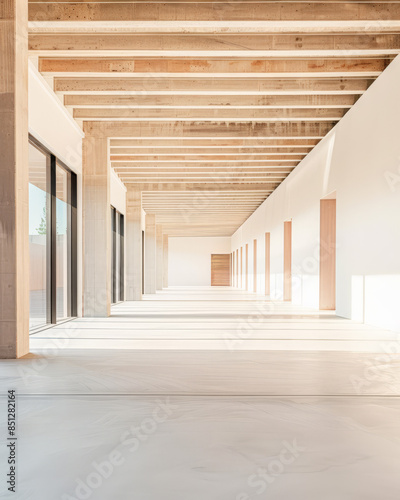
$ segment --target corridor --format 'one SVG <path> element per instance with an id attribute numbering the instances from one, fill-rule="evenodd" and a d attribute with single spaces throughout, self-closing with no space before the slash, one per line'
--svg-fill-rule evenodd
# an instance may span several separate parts
<path id="1" fill-rule="evenodd" d="M 397 335 L 341 318 L 333 314 L 266 300 L 261 296 L 235 289 L 171 288 L 145 297 L 142 302 L 127 302 L 114 305 L 110 319 L 79 318 L 31 336 L 31 354 L 18 362 L 10 360 L 0 363 L 0 373 L 19 394 L 19 433 L 21 456 L 35 456 L 35 461 L 20 463 L 20 496 L 27 499 L 40 485 L 45 499 L 70 499 L 199 500 L 300 499 L 397 499 L 400 486 L 398 471 L 400 464 L 400 380 L 399 357 L 386 354 L 399 352 Z M 44 486 L 39 470 L 46 470 L 47 481 Z"/>

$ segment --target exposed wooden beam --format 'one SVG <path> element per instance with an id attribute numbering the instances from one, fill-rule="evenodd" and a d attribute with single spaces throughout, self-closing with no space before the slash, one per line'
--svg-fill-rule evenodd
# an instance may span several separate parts
<path id="1" fill-rule="evenodd" d="M 377 76 L 385 69 L 392 59 L 390 56 L 386 58 L 358 58 L 304 59 L 237 59 L 231 60 L 191 59 L 113 58 L 39 58 L 39 69 L 43 74 L 72 75 L 77 73 L 88 75 L 121 77 L 136 74 L 141 75 L 151 73 L 163 78 L 177 74 L 188 78 L 196 74 L 197 78 L 205 74 L 232 76 L 238 74 L 244 78 L 251 78 L 253 74 L 261 74 L 265 77 L 315 75 L 324 78 L 333 76 L 360 75 L 366 77 Z"/>
<path id="2" fill-rule="evenodd" d="M 269 192 L 271 189 L 271 184 L 266 183 L 262 184 L 257 184 L 253 183 L 247 184 L 235 184 L 203 183 L 189 183 L 183 184 L 166 182 L 166 183 L 149 183 L 144 182 L 137 185 L 134 189 L 144 192 L 158 192 L 162 191 L 175 192 L 190 192 L 192 193 L 197 191 L 202 196 L 207 195 L 207 192 L 217 193 L 218 192 L 224 193 L 225 192 L 238 192 L 245 191 L 250 193 L 264 192 Z"/>
<path id="3" fill-rule="evenodd" d="M 226 147 L 219 151 L 215 150 L 218 148 L 197 147 L 165 148 L 144 148 L 136 149 L 133 147 L 110 147 L 111 160 L 118 161 L 122 157 L 128 155 L 134 155 L 134 158 L 141 159 L 165 159 L 173 157 L 179 157 L 184 156 L 189 159 L 194 159 L 200 155 L 203 158 L 213 157 L 218 154 L 225 156 L 232 155 L 239 159 L 249 155 L 254 158 L 259 157 L 267 158 L 273 155 L 283 155 L 287 156 L 292 155 L 296 157 L 303 157 L 310 152 L 311 147 L 266 147 L 262 148 L 254 146 L 255 147 Z"/>
<path id="4" fill-rule="evenodd" d="M 192 56 L 199 56 L 206 51 L 212 57 L 214 52 L 228 56 L 230 51 L 243 56 L 248 51 L 257 51 L 258 55 L 263 51 L 268 51 L 269 57 L 276 55 L 298 57 L 303 57 L 306 51 L 308 56 L 314 54 L 320 57 L 322 52 L 329 57 L 329 53 L 337 57 L 340 52 L 347 51 L 348 55 L 362 52 L 366 55 L 388 55 L 400 51 L 400 34 L 396 33 L 380 34 L 301 34 L 215 34 L 211 35 L 197 34 L 158 34 L 122 33 L 105 33 L 100 31 L 95 34 L 90 33 L 90 23 L 87 23 L 86 31 L 80 32 L 74 30 L 70 33 L 57 33 L 57 26 L 53 27 L 53 32 L 38 33 L 41 27 L 33 26 L 29 38 L 29 50 L 33 53 L 40 55 L 68 56 L 73 55 L 89 57 L 95 57 L 107 51 L 108 56 L 144 55 L 146 51 L 151 51 L 150 56 L 160 56 L 163 52 L 167 52 L 166 56 L 171 56 L 174 50 L 174 56 L 185 57 L 185 52 L 190 51 Z"/>
<path id="5" fill-rule="evenodd" d="M 110 147 L 117 147 L 134 148 L 136 153 L 149 148 L 155 149 L 162 148 L 192 148 L 201 149 L 205 147 L 210 148 L 242 148 L 263 148 L 268 149 L 278 147 L 284 148 L 313 147 L 319 142 L 319 139 L 293 138 L 288 139 L 282 138 L 263 138 L 251 137 L 243 138 L 239 137 L 235 138 L 211 138 L 207 139 L 201 138 L 176 138 L 172 137 L 168 138 L 162 138 L 158 137 L 156 141 L 150 138 L 126 138 L 116 139 L 112 138 L 110 141 Z"/>
<path id="6" fill-rule="evenodd" d="M 334 126 L 336 122 L 324 122 L 304 123 L 300 122 L 290 123 L 269 123 L 235 122 L 218 123 L 197 121 L 189 122 L 178 121 L 174 122 L 156 122 L 152 123 L 140 122 L 106 121 L 101 122 L 85 121 L 83 127 L 85 134 L 93 136 L 121 138 L 126 137 L 151 137 L 155 138 L 172 137 L 180 138 L 193 136 L 207 138 L 223 137 L 227 138 L 234 137 L 252 138 L 256 137 L 273 138 L 301 137 L 314 139 L 324 137 Z"/>
<path id="7" fill-rule="evenodd" d="M 278 95 L 295 95 L 299 94 L 320 95 L 326 94 L 359 95 L 364 93 L 375 79 L 373 78 L 324 78 L 320 79 L 310 78 L 295 79 L 291 78 L 261 78 L 255 74 L 251 79 L 238 77 L 234 78 L 214 77 L 215 78 L 178 77 L 172 75 L 167 79 L 154 78 L 150 75 L 145 77 L 98 78 L 90 77 L 54 77 L 54 88 L 55 92 L 87 94 L 106 93 L 110 95 L 139 92 L 138 97 L 144 98 L 149 97 L 151 92 L 174 92 L 179 95 L 185 92 L 192 96 L 197 92 L 218 93 L 229 95 L 233 92 L 240 92 L 247 96 L 254 92 L 258 94 L 271 96 Z"/>
<path id="8" fill-rule="evenodd" d="M 225 107 L 259 107 L 263 109 L 268 107 L 285 108 L 316 108 L 320 107 L 329 108 L 350 108 L 356 101 L 358 96 L 354 95 L 246 95 L 239 94 L 235 95 L 149 95 L 134 95 L 64 95 L 64 105 L 76 108 L 131 108 L 154 107 L 158 109 L 176 107 L 187 109 L 199 108 L 204 109 L 217 109 Z"/>
<path id="9" fill-rule="evenodd" d="M 265 122 L 272 121 L 276 122 L 283 121 L 337 121 L 342 118 L 347 110 L 343 109 L 320 108 L 300 109 L 281 108 L 279 109 L 256 109 L 252 108 L 244 109 L 230 108 L 226 109 L 160 109 L 146 108 L 142 109 L 112 108 L 82 108 L 74 109 L 73 114 L 74 118 L 86 120 L 129 120 L 136 121 L 145 120 L 149 122 L 155 121 L 178 120 L 182 120 L 191 121 L 195 120 L 202 121 L 250 121 Z"/>
<path id="10" fill-rule="evenodd" d="M 30 2 L 29 7 L 29 20 L 46 21 L 177 21 L 267 21 L 280 22 L 284 21 L 321 20 L 353 21 L 358 20 L 371 21 L 400 20 L 400 7 L 399 3 L 351 2 L 285 2 L 247 2 L 243 1 L 231 2 L 198 2 L 194 3 L 170 2 L 114 2 L 110 3 L 102 2 L 89 3 L 85 2 Z"/>
<path id="11" fill-rule="evenodd" d="M 258 156 L 255 156 L 251 154 L 244 156 L 240 156 L 236 154 L 228 155 L 217 155 L 215 151 L 213 156 L 199 155 L 191 156 L 183 154 L 182 155 L 168 156 L 159 155 L 149 156 L 127 155 L 115 155 L 111 154 L 110 159 L 113 162 L 118 166 L 118 162 L 128 162 L 146 164 L 147 162 L 160 164 L 163 162 L 173 162 L 174 165 L 178 165 L 181 163 L 193 162 L 198 163 L 216 162 L 217 161 L 228 162 L 233 166 L 237 163 L 243 164 L 246 162 L 260 162 L 291 161 L 289 162 L 299 161 L 304 158 L 304 155 L 296 155 L 274 154 Z"/>

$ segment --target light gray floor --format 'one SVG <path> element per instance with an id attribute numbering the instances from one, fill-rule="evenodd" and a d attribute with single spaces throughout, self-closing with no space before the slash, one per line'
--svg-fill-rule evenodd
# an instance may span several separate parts
<path id="1" fill-rule="evenodd" d="M 398 500 L 400 490 L 400 361 L 397 335 L 333 316 L 284 304 L 270 304 L 259 319 L 260 297 L 231 291 L 172 290 L 147 298 L 141 304 L 123 303 L 113 308 L 113 316 L 106 320 L 77 320 L 32 336 L 32 354 L 20 361 L 0 361 L 2 394 L 9 388 L 18 389 L 18 448 L 19 494 L 7 494 L 2 472 L 0 498 L 47 500 L 89 499 L 100 500 L 222 500 L 276 499 L 283 500 Z M 5 397 L 0 402 L 1 436 L 5 437 Z M 5 444 L 1 442 L 0 470 L 4 472 Z M 240 340 L 231 346 L 226 340 Z"/>

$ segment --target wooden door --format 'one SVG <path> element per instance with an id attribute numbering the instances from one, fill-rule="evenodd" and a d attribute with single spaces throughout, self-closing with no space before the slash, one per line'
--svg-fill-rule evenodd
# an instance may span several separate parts
<path id="1" fill-rule="evenodd" d="M 211 254 L 211 286 L 230 286 L 231 284 L 230 265 L 231 267 L 231 258 L 230 254 Z"/>

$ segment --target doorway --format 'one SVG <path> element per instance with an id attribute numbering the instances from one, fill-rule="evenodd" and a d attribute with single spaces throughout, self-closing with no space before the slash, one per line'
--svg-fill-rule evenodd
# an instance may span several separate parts
<path id="1" fill-rule="evenodd" d="M 230 274 L 231 262 L 231 258 L 230 254 L 211 254 L 211 286 L 230 286 L 231 284 Z"/>

